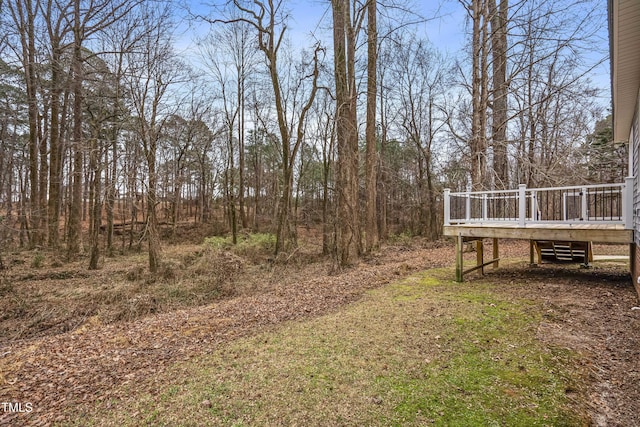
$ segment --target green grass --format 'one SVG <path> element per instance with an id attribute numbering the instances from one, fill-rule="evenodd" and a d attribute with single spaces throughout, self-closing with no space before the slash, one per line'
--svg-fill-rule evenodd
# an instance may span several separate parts
<path id="1" fill-rule="evenodd" d="M 275 248 L 276 240 L 275 235 L 268 233 L 253 233 L 249 234 L 242 234 L 238 237 L 236 245 L 234 245 L 231 236 L 224 237 L 216 236 L 205 238 L 204 244 L 215 249 L 226 250 L 232 250 L 239 254 L 249 251 L 262 250 L 267 251 L 271 251 Z"/>
<path id="2" fill-rule="evenodd" d="M 490 284 L 456 284 L 443 279 L 442 271 L 434 270 L 371 292 L 361 301 L 332 314 L 308 321 L 286 323 L 276 330 L 225 344 L 212 354 L 191 362 L 178 364 L 171 370 L 154 379 L 161 384 L 159 394 L 130 389 L 131 398 L 76 420 L 76 425 L 164 425 L 189 426 L 212 425 L 246 426 L 261 425 L 341 425 L 532 426 L 571 426 L 584 424 L 584 418 L 569 405 L 566 393 L 580 378 L 570 369 L 577 355 L 565 350 L 545 347 L 535 336 L 540 317 L 534 303 L 505 296 L 495 292 Z M 200 404 L 210 400 L 210 408 Z"/>

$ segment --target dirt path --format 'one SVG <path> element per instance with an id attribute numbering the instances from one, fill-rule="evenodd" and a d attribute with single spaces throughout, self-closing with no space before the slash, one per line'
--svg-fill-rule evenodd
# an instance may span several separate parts
<path id="1" fill-rule="evenodd" d="M 640 317 L 639 300 L 624 268 L 597 267 L 585 270 L 560 267 L 555 265 L 536 268 L 505 269 L 489 275 L 484 280 L 507 283 L 513 280 L 523 281 L 530 286 L 508 290 L 511 293 L 543 303 L 543 320 L 540 324 L 538 334 L 541 339 L 557 346 L 569 348 L 582 354 L 583 360 L 581 368 L 586 375 L 589 399 L 588 403 L 593 425 L 605 427 L 618 426 L 625 427 L 640 426 Z"/>
<path id="2" fill-rule="evenodd" d="M 64 422 L 66 415 L 83 404 L 118 401 L 126 384 L 150 378 L 170 365 L 214 350 L 227 341 L 273 327 L 285 321 L 321 315 L 358 299 L 364 292 L 422 269 L 451 265 L 453 248 L 447 246 L 430 248 L 390 247 L 350 271 L 330 275 L 328 264 L 315 264 L 276 272 L 280 278 L 259 291 L 207 306 L 149 316 L 132 322 L 105 325 L 88 323 L 69 333 L 13 342 L 0 347 L 0 397 L 2 401 L 30 403 L 34 410 L 26 414 L 0 413 L 0 425 L 48 425 L 55 422 Z M 596 425 L 638 425 L 634 415 L 640 412 L 640 389 L 638 377 L 640 311 L 631 310 L 638 302 L 628 281 L 619 273 L 591 274 L 587 271 L 576 276 L 544 267 L 539 269 L 505 268 L 473 280 L 491 280 L 500 284 L 501 291 L 543 302 L 548 307 L 540 331 L 540 337 L 555 344 L 571 347 L 585 354 L 585 367 L 590 373 L 594 385 L 591 391 L 593 420 Z M 510 257 L 526 255 L 525 244 L 504 244 L 501 250 Z M 509 283 L 515 280 L 530 283 L 529 287 L 510 290 Z"/>

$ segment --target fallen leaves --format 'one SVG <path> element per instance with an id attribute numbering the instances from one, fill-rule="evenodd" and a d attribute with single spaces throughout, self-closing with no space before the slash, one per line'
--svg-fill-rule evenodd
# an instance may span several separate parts
<path id="1" fill-rule="evenodd" d="M 74 332 L 6 343 L 0 363 L 0 371 L 11 380 L 1 383 L 0 397 L 14 401 L 33 401 L 34 411 L 28 414 L 18 414 L 21 423 L 37 425 L 61 421 L 62 414 L 82 403 L 105 401 L 126 398 L 126 384 L 151 376 L 175 362 L 210 352 L 224 342 L 289 321 L 320 315 L 357 299 L 367 290 L 380 286 L 396 278 L 427 267 L 448 265 L 450 248 L 405 250 L 400 251 L 390 247 L 376 256 L 373 262 L 365 263 L 337 275 L 327 273 L 331 270 L 326 263 L 310 264 L 295 268 L 284 266 L 264 278 L 264 286 L 254 292 L 206 306 L 153 315 L 133 321 L 105 325 L 94 315 Z M 0 425 L 15 421 L 16 414 L 2 413 L 0 417 Z"/>
<path id="2" fill-rule="evenodd" d="M 255 277 L 239 276 L 235 280 L 253 281 L 238 296 L 209 305 L 150 315 L 133 321 L 103 324 L 99 317 L 91 316 L 73 332 L 2 343 L 0 349 L 0 399 L 15 402 L 33 402 L 33 412 L 26 414 L 0 413 L 0 425 L 45 425 L 66 420 L 64 415 L 84 404 L 114 405 L 118 400 L 127 398 L 127 384 L 147 381 L 152 389 L 154 376 L 176 362 L 212 352 L 226 342 L 292 321 L 322 315 L 360 298 L 365 292 L 422 269 L 452 265 L 453 249 L 450 245 L 430 248 L 416 247 L 412 249 L 388 247 L 356 267 L 336 274 L 328 261 L 295 266 L 276 266 L 271 269 L 247 269 Z M 505 289 L 509 289 L 508 281 L 530 282 L 531 298 L 543 298 L 549 301 L 547 326 L 540 330 L 551 338 L 562 338 L 554 332 L 558 326 L 571 332 L 563 336 L 584 337 L 581 344 L 593 346 L 598 380 L 612 384 L 617 381 L 629 397 L 622 400 L 628 409 L 623 409 L 610 398 L 624 399 L 610 389 L 604 390 L 596 398 L 609 421 L 615 418 L 616 411 L 634 413 L 640 401 L 639 374 L 636 368 L 638 337 L 623 343 L 625 335 L 616 325 L 639 324 L 638 311 L 624 310 L 624 317 L 614 305 L 625 301 L 625 308 L 634 304 L 617 284 L 602 292 L 597 283 L 581 284 L 558 273 L 545 276 L 543 271 L 525 278 L 522 271 L 496 270 L 504 273 Z M 512 256 L 528 256 L 528 246 L 517 242 L 504 242 L 500 250 Z M 610 344 L 604 351 L 596 349 L 597 342 Z M 582 310 L 576 303 L 583 300 L 584 306 L 598 309 Z M 200 405 L 211 408 L 212 401 L 204 399 Z M 382 405 L 382 399 L 375 395 L 371 402 Z M 438 335 L 436 345 L 445 344 Z M 500 280 L 500 272 L 490 280 Z M 565 342 L 577 343 L 576 338 Z M 148 294 L 140 302 L 151 298 Z"/>

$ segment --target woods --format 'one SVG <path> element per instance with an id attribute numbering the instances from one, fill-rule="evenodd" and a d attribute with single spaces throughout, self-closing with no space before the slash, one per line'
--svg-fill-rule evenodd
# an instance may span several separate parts
<path id="1" fill-rule="evenodd" d="M 199 224 L 210 234 L 238 235 L 243 232 L 265 231 L 276 235 L 275 258 L 294 253 L 300 226 L 321 229 L 323 254 L 331 255 L 341 267 L 349 265 L 393 235 L 421 235 L 435 241 L 441 234 L 442 189 L 489 189 L 579 184 L 600 180 L 599 162 L 608 168 L 625 163 L 624 147 L 614 147 L 606 135 L 607 93 L 589 77 L 606 59 L 606 9 L 596 1 L 554 1 L 460 0 L 448 5 L 466 17 L 458 26 L 464 50 L 448 53 L 424 32 L 441 17 L 427 16 L 409 1 L 331 0 L 306 38 L 293 31 L 291 5 L 285 0 L 217 2 L 208 9 L 184 11 L 174 2 L 9 0 L 0 3 L 0 245 L 4 248 L 60 248 L 68 260 L 87 255 L 87 269 L 99 269 L 101 257 L 146 246 L 149 270 L 156 273 L 161 263 L 163 237 L 177 234 L 181 224 Z M 197 30 L 185 40 L 185 20 Z"/>

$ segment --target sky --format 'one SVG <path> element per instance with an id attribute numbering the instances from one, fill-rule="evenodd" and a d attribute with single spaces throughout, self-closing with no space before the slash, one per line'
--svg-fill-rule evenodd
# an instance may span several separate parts
<path id="1" fill-rule="evenodd" d="M 458 56 L 467 43 L 467 32 L 465 28 L 466 13 L 458 1 L 452 0 L 407 0 L 412 2 L 412 10 L 428 20 L 415 26 L 416 31 L 423 33 L 431 42 L 437 48 L 448 56 Z M 286 6 L 290 11 L 290 18 L 288 24 L 288 34 L 294 45 L 300 48 L 307 48 L 313 46 L 317 38 L 321 39 L 325 45 L 331 47 L 331 24 L 332 20 L 329 0 L 286 0 Z M 176 47 L 178 51 L 187 55 L 199 55 L 194 39 L 206 35 L 211 24 L 202 22 L 195 24 L 186 22 L 180 28 Z M 606 61 L 591 72 L 590 77 L 595 85 L 603 90 L 603 104 L 607 104 L 610 97 L 610 69 L 608 61 Z M 208 15 L 211 10 L 211 1 L 193 0 L 185 0 L 188 8 L 193 12 Z M 603 39 L 607 38 L 606 21 L 602 25 Z M 592 59 L 595 63 L 596 57 L 601 53 L 594 53 Z M 606 3 L 602 1 L 602 6 L 606 12 Z M 566 0 L 557 0 L 561 3 Z M 608 49 L 608 43 L 604 48 Z"/>
<path id="2" fill-rule="evenodd" d="M 464 12 L 457 2 L 445 0 L 441 6 L 435 1 L 425 1 L 413 0 L 412 9 L 429 20 L 416 26 L 419 30 L 424 31 L 433 42 L 437 42 L 440 48 L 451 52 L 460 49 L 464 42 Z M 313 45 L 316 37 L 320 37 L 327 43 L 331 39 L 330 27 L 332 20 L 329 0 L 288 0 L 287 7 L 290 12 L 290 18 L 288 24 L 288 33 L 292 40 L 301 47 L 308 47 Z M 184 22 L 178 31 L 178 48 L 186 50 L 192 48 L 194 36 L 201 36 L 206 34 L 210 25 L 206 23 L 190 23 Z M 211 8 L 206 1 L 194 0 L 187 0 L 186 5 L 191 12 L 206 15 L 210 14 Z"/>

